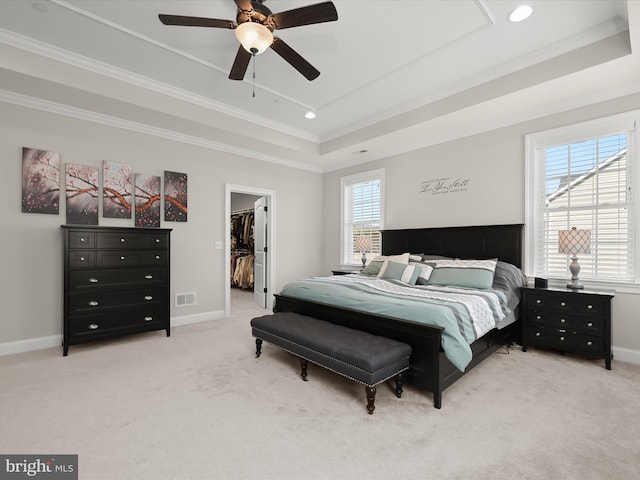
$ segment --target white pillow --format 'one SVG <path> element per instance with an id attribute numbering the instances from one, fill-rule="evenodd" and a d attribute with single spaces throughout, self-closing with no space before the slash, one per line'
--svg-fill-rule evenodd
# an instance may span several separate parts
<path id="1" fill-rule="evenodd" d="M 378 256 L 373 258 L 372 261 L 383 261 L 387 260 L 392 261 L 398 263 L 408 264 L 409 262 L 409 258 L 410 254 L 408 253 L 404 253 L 400 255 L 390 256 Z"/>

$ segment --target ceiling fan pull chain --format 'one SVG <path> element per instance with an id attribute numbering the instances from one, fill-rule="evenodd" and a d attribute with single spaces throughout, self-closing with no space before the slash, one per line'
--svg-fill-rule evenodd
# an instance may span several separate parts
<path id="1" fill-rule="evenodd" d="M 253 83 L 253 88 L 252 97 L 255 98 L 255 68 L 256 56 L 255 52 L 252 53 L 253 61 L 253 73 L 252 77 Z"/>

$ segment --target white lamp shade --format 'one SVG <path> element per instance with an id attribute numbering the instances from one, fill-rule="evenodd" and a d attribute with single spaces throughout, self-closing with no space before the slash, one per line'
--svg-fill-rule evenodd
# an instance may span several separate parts
<path id="1" fill-rule="evenodd" d="M 246 22 L 239 25 L 235 30 L 236 36 L 242 45 L 248 52 L 257 54 L 261 53 L 269 47 L 273 42 L 273 35 L 271 31 L 262 24 L 254 22 Z"/>
<path id="2" fill-rule="evenodd" d="M 558 252 L 564 254 L 572 254 L 591 253 L 591 230 L 578 230 L 574 227 L 570 230 L 565 230 L 559 231 L 558 240 Z"/>
<path id="3" fill-rule="evenodd" d="M 367 252 L 371 251 L 372 244 L 371 239 L 370 237 L 362 236 L 358 236 L 355 241 L 356 249 L 357 251 L 362 252 Z"/>

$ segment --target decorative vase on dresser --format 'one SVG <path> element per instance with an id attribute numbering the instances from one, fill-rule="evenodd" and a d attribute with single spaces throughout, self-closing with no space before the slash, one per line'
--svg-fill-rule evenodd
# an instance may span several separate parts
<path id="1" fill-rule="evenodd" d="M 567 288 L 541 288 L 523 287 L 521 291 L 522 297 L 522 350 L 526 351 L 529 345 L 546 347 L 591 357 L 604 359 L 606 369 L 611 370 L 611 301 L 616 293 L 609 291 L 575 290 Z"/>
<path id="2" fill-rule="evenodd" d="M 166 336 L 170 336 L 170 229 L 148 228 L 132 228 L 62 225 L 63 241 L 63 355 L 67 356 L 70 345 L 129 334 L 165 329 Z"/>

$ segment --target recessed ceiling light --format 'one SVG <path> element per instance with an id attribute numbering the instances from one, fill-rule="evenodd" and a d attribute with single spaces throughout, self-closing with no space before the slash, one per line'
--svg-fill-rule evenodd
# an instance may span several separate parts
<path id="1" fill-rule="evenodd" d="M 532 14 L 533 10 L 529 5 L 521 5 L 514 10 L 509 16 L 509 20 L 512 22 L 519 22 L 524 20 Z"/>
<path id="2" fill-rule="evenodd" d="M 316 114 L 312 111 L 310 111 L 304 114 L 305 118 L 310 119 L 314 119 L 316 116 Z"/>

